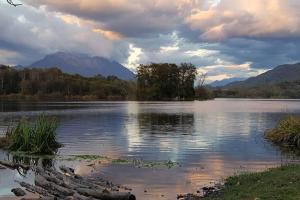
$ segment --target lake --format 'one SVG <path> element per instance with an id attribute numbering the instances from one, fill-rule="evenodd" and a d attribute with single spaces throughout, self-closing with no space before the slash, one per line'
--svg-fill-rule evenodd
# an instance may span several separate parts
<path id="1" fill-rule="evenodd" d="M 289 162 L 299 162 L 299 157 L 283 153 L 262 138 L 264 131 L 274 126 L 281 118 L 292 114 L 300 116 L 300 100 L 260 100 L 238 99 L 217 99 L 210 101 L 175 102 L 39 102 L 35 103 L 23 102 L 0 102 L 0 132 L 2 133 L 10 126 L 14 124 L 23 117 L 33 119 L 40 114 L 55 116 L 59 119 L 58 140 L 64 145 L 57 153 L 62 156 L 73 155 L 100 155 L 115 159 L 136 159 L 146 161 L 169 161 L 178 162 L 179 166 L 168 168 L 140 168 L 127 164 L 105 164 L 91 170 L 82 166 L 77 167 L 77 171 L 83 174 L 90 174 L 106 178 L 115 183 L 122 184 L 132 188 L 138 199 L 175 199 L 177 194 L 182 193 L 195 192 L 202 187 L 219 181 L 228 176 L 241 171 L 259 171 L 274 166 Z M 16 172 L 3 169 L 0 173 L 0 195 L 4 196 L 9 195 L 11 187 L 16 184 L 14 180 L 24 179 Z M 4 159 L 11 155 L 6 152 L 0 150 L 0 158 Z M 30 173 L 25 179 L 32 179 Z"/>

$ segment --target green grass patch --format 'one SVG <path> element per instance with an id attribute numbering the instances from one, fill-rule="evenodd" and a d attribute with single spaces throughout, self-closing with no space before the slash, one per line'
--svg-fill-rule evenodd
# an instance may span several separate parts
<path id="1" fill-rule="evenodd" d="M 115 164 L 130 164 L 133 162 L 131 160 L 121 159 L 116 159 L 112 160 L 112 163 Z"/>
<path id="2" fill-rule="evenodd" d="M 111 161 L 113 162 L 111 163 L 116 164 L 130 164 L 136 166 L 134 167 L 145 168 L 172 168 L 177 167 L 180 165 L 176 162 L 170 161 L 145 161 L 137 159 L 132 159 L 134 160 L 128 159 L 116 159 Z"/>
<path id="3" fill-rule="evenodd" d="M 63 158 L 66 160 L 71 161 L 88 161 L 103 160 L 108 160 L 109 158 L 105 156 L 97 155 L 71 155 L 67 156 L 67 158 Z"/>
<path id="4" fill-rule="evenodd" d="M 11 151 L 16 152 L 27 154 L 50 155 L 55 154 L 57 150 L 61 145 L 57 142 L 56 138 L 57 120 L 54 118 L 48 118 L 44 115 L 40 115 L 35 122 L 30 122 L 26 119 L 22 119 L 16 126 L 12 128 L 7 131 L 5 139 L 3 139 L 5 142 L 4 147 Z"/>
<path id="5" fill-rule="evenodd" d="M 248 173 L 230 177 L 225 181 L 225 185 L 223 189 L 216 193 L 214 193 L 203 199 L 206 200 L 257 200 L 291 200 L 300 199 L 300 165 L 289 165 L 271 169 L 264 172 L 256 173 Z"/>
<path id="6" fill-rule="evenodd" d="M 266 131 L 265 136 L 265 138 L 280 146 L 295 148 L 299 149 L 300 147 L 300 117 L 287 117 L 279 122 L 277 126 L 273 129 Z"/>
<path id="7" fill-rule="evenodd" d="M 57 159 L 60 159 L 68 161 L 85 161 L 89 162 L 96 161 L 106 161 L 103 163 L 109 164 L 128 165 L 133 165 L 134 167 L 145 168 L 172 168 L 177 167 L 180 165 L 176 162 L 170 161 L 144 161 L 140 159 L 122 159 L 124 158 L 113 159 L 106 156 L 96 155 L 67 155 L 69 156 L 65 156 L 57 157 Z"/>

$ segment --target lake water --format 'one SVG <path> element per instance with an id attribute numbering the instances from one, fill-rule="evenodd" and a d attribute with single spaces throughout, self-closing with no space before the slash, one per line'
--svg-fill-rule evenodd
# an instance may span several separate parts
<path id="1" fill-rule="evenodd" d="M 132 188 L 138 199 L 175 199 L 178 193 L 195 192 L 202 187 L 238 172 L 263 170 L 269 167 L 275 166 L 288 162 L 299 162 L 299 157 L 283 154 L 268 142 L 264 140 L 262 136 L 265 130 L 271 128 L 282 118 L 291 114 L 300 115 L 300 100 L 276 100 L 218 99 L 213 101 L 175 102 L 47 102 L 39 103 L 17 102 L 0 102 L 0 132 L 4 132 L 8 126 L 13 124 L 23 117 L 33 118 L 42 113 L 49 115 L 59 118 L 58 139 L 65 146 L 59 150 L 58 155 L 84 155 L 89 154 L 107 156 L 111 158 L 140 159 L 147 161 L 170 161 L 178 162 L 181 166 L 169 169 L 165 168 L 136 168 L 132 166 L 115 164 L 101 166 L 93 171 L 93 176 L 105 177 L 115 183 L 123 184 Z M 16 173 L 2 170 L 0 174 L 0 194 L 7 195 L 14 180 L 22 178 Z M 6 158 L 8 153 L 1 151 L 0 158 Z M 86 167 L 78 170 L 84 173 Z"/>

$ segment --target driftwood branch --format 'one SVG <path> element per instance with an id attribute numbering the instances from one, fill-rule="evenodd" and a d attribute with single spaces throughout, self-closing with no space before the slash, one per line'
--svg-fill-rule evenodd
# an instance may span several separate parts
<path id="1" fill-rule="evenodd" d="M 22 187 L 26 188 L 26 191 L 39 194 L 43 200 L 48 198 L 53 199 L 53 197 L 58 200 L 62 199 L 67 200 L 136 200 L 135 196 L 129 192 L 119 192 L 118 186 L 112 184 L 105 181 L 97 181 L 90 178 L 80 176 L 75 173 L 73 169 L 65 166 L 61 166 L 59 172 L 54 168 L 43 168 L 39 166 L 31 167 L 36 173 L 34 181 L 35 185 L 32 185 L 25 182 L 18 182 Z M 16 167 L 20 167 L 20 164 L 10 163 L 6 161 L 0 161 L 0 165 L 1 164 L 12 169 L 16 169 Z"/>
<path id="2" fill-rule="evenodd" d="M 16 163 L 12 163 L 7 161 L 4 161 L 0 160 L 0 167 L 1 165 L 7 167 L 11 169 L 17 169 L 22 168 L 22 169 L 27 171 L 28 170 L 30 169 L 30 166 L 25 165 Z"/>
<path id="3" fill-rule="evenodd" d="M 8 3 L 11 5 L 16 7 L 21 5 L 23 4 L 18 3 L 14 3 L 13 0 L 7 0 L 7 4 Z"/>

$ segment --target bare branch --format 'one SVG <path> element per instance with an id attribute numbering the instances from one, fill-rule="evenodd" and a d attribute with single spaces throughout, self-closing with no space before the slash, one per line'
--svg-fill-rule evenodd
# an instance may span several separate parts
<path id="1" fill-rule="evenodd" d="M 17 4 L 12 1 L 14 0 L 7 0 L 7 2 L 11 5 L 15 6 L 16 7 L 21 5 L 23 4 Z"/>
<path id="2" fill-rule="evenodd" d="M 203 87 L 203 86 L 205 82 L 207 77 L 207 73 L 201 73 L 199 77 L 198 86 L 199 87 Z"/>

